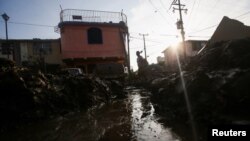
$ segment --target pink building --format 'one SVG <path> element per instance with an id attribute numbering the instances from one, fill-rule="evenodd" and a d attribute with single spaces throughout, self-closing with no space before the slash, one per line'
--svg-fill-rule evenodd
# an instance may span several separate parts
<path id="1" fill-rule="evenodd" d="M 61 12 L 60 16 L 61 20 L 58 26 L 60 28 L 62 52 L 62 57 L 63 61 L 67 66 L 74 67 L 81 67 L 87 73 L 100 72 L 104 73 L 106 70 L 106 73 L 115 72 L 119 71 L 119 72 L 123 71 L 123 67 L 126 66 L 127 61 L 126 48 L 126 41 L 128 32 L 126 15 L 122 13 L 116 12 L 97 11 L 87 10 L 80 10 L 66 9 Z"/>

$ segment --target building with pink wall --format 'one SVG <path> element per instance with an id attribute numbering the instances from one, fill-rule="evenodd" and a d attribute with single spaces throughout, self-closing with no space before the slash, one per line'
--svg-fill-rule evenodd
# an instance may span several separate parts
<path id="1" fill-rule="evenodd" d="M 61 12 L 60 16 L 61 20 L 58 26 L 60 30 L 61 37 L 62 57 L 63 61 L 67 66 L 74 67 L 81 67 L 87 73 L 92 73 L 96 71 L 104 70 L 105 68 L 109 69 L 105 71 L 118 71 L 116 69 L 120 69 L 122 68 L 117 66 L 126 66 L 127 64 L 126 41 L 128 32 L 126 16 L 122 13 L 116 12 L 96 11 L 88 10 L 84 10 L 66 9 Z"/>

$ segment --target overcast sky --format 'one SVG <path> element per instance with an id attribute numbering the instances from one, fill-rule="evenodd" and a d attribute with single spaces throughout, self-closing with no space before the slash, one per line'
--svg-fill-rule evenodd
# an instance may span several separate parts
<path id="1" fill-rule="evenodd" d="M 142 38 L 138 33 L 147 33 L 146 40 L 148 59 L 150 63 L 156 63 L 156 56 L 163 56 L 161 52 L 171 44 L 181 40 L 175 36 L 179 34 L 175 24 L 179 16 L 177 11 L 173 12 L 173 8 L 169 9 L 173 0 L 0 0 L 0 14 L 7 13 L 10 18 L 8 26 L 9 36 L 10 39 L 26 39 L 39 38 L 43 39 L 54 38 L 60 38 L 59 34 L 54 32 L 54 27 L 59 23 L 60 3 L 63 9 L 75 9 L 98 10 L 121 12 L 122 10 L 128 16 L 128 24 L 131 37 L 131 58 L 132 68 L 137 69 L 135 52 L 138 50 L 143 50 L 143 43 Z M 187 6 L 184 7 L 188 9 L 187 14 L 183 13 L 185 33 L 186 32 L 186 39 L 209 39 L 216 27 L 219 23 L 223 16 L 227 16 L 230 18 L 235 18 L 247 25 L 250 25 L 250 0 L 182 0 L 180 1 Z M 0 38 L 5 39 L 5 30 L 4 21 L 1 17 L 0 22 Z"/>

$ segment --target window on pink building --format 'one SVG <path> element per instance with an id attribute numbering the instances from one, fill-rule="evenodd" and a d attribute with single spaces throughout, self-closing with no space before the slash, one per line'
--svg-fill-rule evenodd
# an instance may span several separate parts
<path id="1" fill-rule="evenodd" d="M 103 42 L 102 33 L 101 29 L 97 28 L 89 28 L 87 32 L 88 36 L 88 43 L 91 44 L 102 44 Z"/>

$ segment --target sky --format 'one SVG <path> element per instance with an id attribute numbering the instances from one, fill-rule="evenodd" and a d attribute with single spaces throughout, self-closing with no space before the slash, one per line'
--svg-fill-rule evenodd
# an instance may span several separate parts
<path id="1" fill-rule="evenodd" d="M 54 28 L 59 22 L 60 4 L 63 9 L 73 9 L 96 10 L 120 12 L 123 11 L 127 16 L 131 42 L 130 43 L 131 64 L 133 69 L 137 70 L 136 57 L 135 52 L 143 50 L 144 47 L 142 37 L 138 34 L 147 34 L 145 42 L 146 43 L 147 53 L 149 63 L 156 63 L 157 56 L 163 56 L 162 51 L 170 45 L 181 41 L 176 25 L 177 19 L 179 19 L 179 15 L 178 11 L 173 11 L 173 6 L 171 7 L 172 0 L 0 0 L 0 14 L 6 13 L 10 18 L 8 22 L 8 31 L 9 39 L 26 39 L 39 38 L 43 39 L 60 38 L 60 34 L 54 32 Z M 210 38 L 223 16 L 227 16 L 230 18 L 236 19 L 242 22 L 246 25 L 250 25 L 250 1 L 248 0 L 181 0 L 181 3 L 186 5 L 182 8 L 189 10 L 183 11 L 183 15 L 185 34 L 186 39 L 202 40 Z M 0 38 L 5 39 L 5 29 L 4 20 L 0 17 Z"/>

